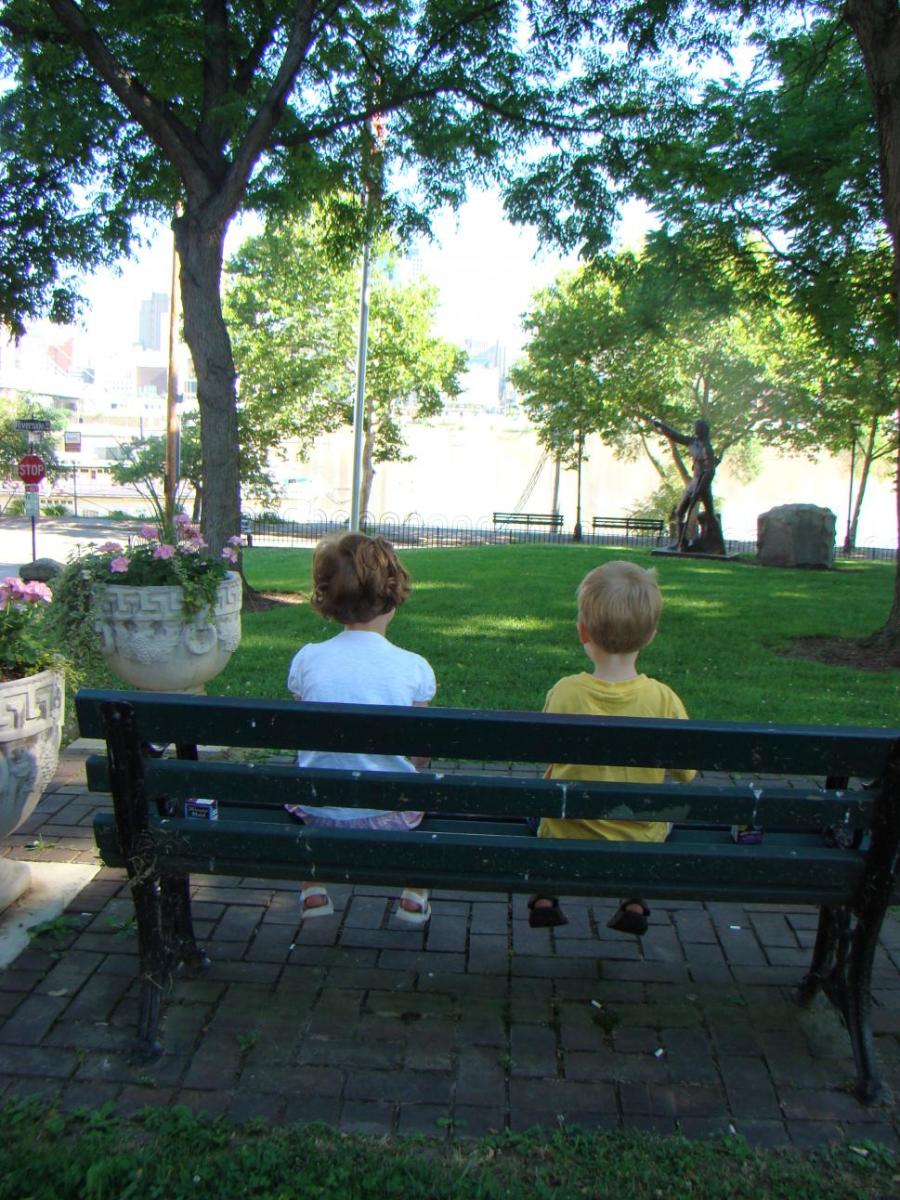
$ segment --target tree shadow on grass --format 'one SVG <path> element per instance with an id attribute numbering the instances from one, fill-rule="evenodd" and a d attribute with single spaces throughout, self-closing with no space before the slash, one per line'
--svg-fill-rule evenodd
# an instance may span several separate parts
<path id="1" fill-rule="evenodd" d="M 242 612 L 249 613 L 267 611 L 274 608 L 304 604 L 307 600 L 306 594 L 298 592 L 268 592 L 251 589 L 245 589 L 242 606 Z"/>
<path id="2" fill-rule="evenodd" d="M 876 672 L 884 672 L 900 669 L 900 650 L 886 651 L 883 645 L 873 644 L 872 638 L 854 639 L 818 635 L 792 639 L 783 650 L 784 655 L 810 659 L 828 664 Z"/>

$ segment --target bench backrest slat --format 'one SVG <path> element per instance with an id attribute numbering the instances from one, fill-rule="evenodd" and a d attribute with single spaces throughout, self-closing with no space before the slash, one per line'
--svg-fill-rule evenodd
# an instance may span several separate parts
<path id="1" fill-rule="evenodd" d="M 752 784 L 723 786 L 705 784 L 642 786 L 598 783 L 588 784 L 480 775 L 441 774 L 432 772 L 367 774 L 322 770 L 299 770 L 287 764 L 267 763 L 264 771 L 247 763 L 148 759 L 145 764 L 145 785 L 148 796 L 183 800 L 198 796 L 216 796 L 220 807 L 281 809 L 284 803 L 417 810 L 425 809 L 430 813 L 489 814 L 500 817 L 548 816 L 578 818 L 652 819 L 674 823 L 757 824 L 770 828 L 820 830 L 825 827 L 867 828 L 871 825 L 873 801 L 869 793 L 859 791 L 842 795 L 816 788 L 805 789 Z M 110 791 L 107 758 L 93 755 L 87 763 L 88 782 L 92 791 Z"/>
<path id="2" fill-rule="evenodd" d="M 85 689 L 75 697 L 81 735 L 105 738 L 102 704 L 126 700 L 134 706 L 142 737 L 149 741 L 170 741 L 176 729 L 180 743 L 278 750 L 315 749 L 323 751 L 430 755 L 434 758 L 536 763 L 559 762 L 695 768 L 710 771 L 874 778 L 881 772 L 891 743 L 900 737 L 900 730 L 845 727 L 742 725 L 720 722 L 608 718 L 599 720 L 585 716 L 475 710 L 320 704 L 152 693 L 138 693 Z"/>

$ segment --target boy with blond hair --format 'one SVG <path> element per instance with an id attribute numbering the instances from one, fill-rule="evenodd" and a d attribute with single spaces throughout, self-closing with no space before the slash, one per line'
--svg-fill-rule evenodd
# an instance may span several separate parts
<path id="1" fill-rule="evenodd" d="M 647 570 L 627 561 L 613 560 L 590 571 L 578 589 L 578 635 L 595 669 L 561 679 L 548 693 L 543 711 L 605 717 L 687 718 L 687 713 L 679 697 L 666 685 L 636 671 L 637 656 L 655 637 L 663 601 L 654 570 Z M 542 818 L 538 830 L 539 837 L 661 842 L 667 838 L 670 827 L 667 823 L 623 820 Z M 664 768 L 553 763 L 545 775 L 552 779 L 656 784 L 664 781 Z M 625 899 L 607 925 L 612 929 L 640 936 L 647 932 L 650 910 L 641 898 Z M 556 896 L 536 895 L 529 900 L 529 924 L 534 927 L 551 927 L 568 923 Z M 689 782 L 697 772 L 681 768 L 670 773 L 681 782 Z"/>

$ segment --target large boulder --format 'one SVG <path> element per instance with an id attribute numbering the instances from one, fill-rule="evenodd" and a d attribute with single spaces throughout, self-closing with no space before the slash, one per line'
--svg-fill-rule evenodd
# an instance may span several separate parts
<path id="1" fill-rule="evenodd" d="M 19 568 L 19 575 L 22 580 L 28 582 L 49 582 L 61 574 L 64 569 L 64 564 L 51 558 L 40 558 Z"/>
<path id="2" fill-rule="evenodd" d="M 811 504 L 789 504 L 776 507 L 758 516 L 757 547 L 758 560 L 762 565 L 784 567 L 807 567 L 828 568 L 833 565 L 836 529 L 836 516 L 831 510 Z"/>

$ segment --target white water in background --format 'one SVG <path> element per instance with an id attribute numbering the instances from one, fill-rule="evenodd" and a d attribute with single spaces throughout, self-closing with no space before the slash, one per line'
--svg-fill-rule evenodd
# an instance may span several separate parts
<path id="1" fill-rule="evenodd" d="M 370 510 L 373 516 L 490 527 L 493 511 L 552 511 L 554 465 L 545 461 L 529 497 L 522 499 L 544 455 L 533 431 L 523 419 L 468 412 L 416 427 L 408 432 L 409 462 L 377 464 Z M 726 539 L 755 541 L 757 516 L 780 503 L 815 503 L 836 513 L 838 546 L 843 541 L 847 520 L 849 457 L 822 456 L 817 462 L 764 450 L 758 475 L 747 483 L 730 474 L 727 454 L 716 475 L 714 491 Z M 352 441 L 349 429 L 321 438 L 306 462 L 293 456 L 273 462 L 274 473 L 284 484 L 284 496 L 278 511 L 283 517 L 300 521 L 348 515 L 352 464 Z M 583 468 L 582 527 L 589 533 L 592 516 L 622 516 L 657 487 L 657 474 L 646 459 L 628 462 L 616 458 L 596 437 L 588 438 Z M 890 548 L 898 545 L 892 458 L 876 465 L 868 484 L 857 543 Z M 78 485 L 78 514 L 103 517 L 116 510 L 149 516 L 149 505 L 132 491 L 111 486 L 106 475 L 93 482 L 82 473 Z M 566 530 L 572 531 L 576 514 L 576 480 L 574 471 L 563 471 L 560 482 L 560 506 Z M 73 507 L 71 476 L 64 476 L 52 490 L 52 498 Z M 7 493 L 19 494 L 20 485 L 12 484 L 0 494 L 0 507 Z M 257 515 L 261 505 L 248 500 L 244 510 Z M 45 485 L 42 505 L 51 498 Z"/>
<path id="2" fill-rule="evenodd" d="M 375 516 L 488 524 L 494 511 L 516 510 L 543 453 L 530 426 L 497 416 L 468 414 L 413 428 L 408 435 L 409 462 L 377 464 L 369 510 Z M 811 503 L 830 508 L 837 516 L 837 542 L 842 543 L 847 521 L 849 457 L 822 456 L 816 463 L 802 457 L 790 457 L 766 450 L 762 453 L 760 474 L 746 483 L 729 474 L 727 455 L 717 473 L 714 492 L 726 539 L 754 540 L 758 514 L 784 503 Z M 303 520 L 349 511 L 352 452 L 350 434 L 342 432 L 322 438 L 307 461 L 278 463 L 277 474 L 286 481 L 281 513 L 290 519 Z M 619 460 L 596 438 L 589 438 L 583 467 L 582 526 L 589 532 L 592 516 L 621 516 L 655 489 L 659 477 L 646 459 L 630 462 Z M 892 477 L 893 460 L 889 459 L 874 469 L 867 488 L 857 543 L 890 548 L 897 545 L 897 519 Z M 548 460 L 521 511 L 550 512 L 552 507 L 554 469 Z M 566 528 L 571 529 L 576 517 L 576 472 L 563 471 L 560 483 L 560 506 Z"/>

